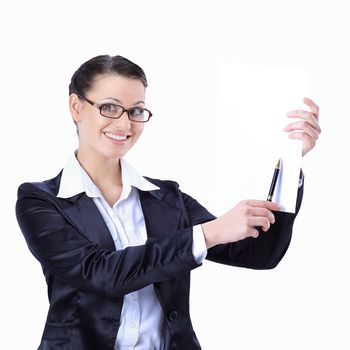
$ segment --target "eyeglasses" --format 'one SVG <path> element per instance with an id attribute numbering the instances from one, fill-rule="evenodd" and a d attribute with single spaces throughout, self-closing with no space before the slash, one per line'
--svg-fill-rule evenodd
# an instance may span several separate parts
<path id="1" fill-rule="evenodd" d="M 138 107 L 134 107 L 127 109 L 119 105 L 111 103 L 107 103 L 99 104 L 93 102 L 85 97 L 79 95 L 77 96 L 81 98 L 87 102 L 91 105 L 99 109 L 101 115 L 107 118 L 118 119 L 122 116 L 124 112 L 127 112 L 128 117 L 131 121 L 143 123 L 148 122 L 152 115 L 150 111 L 144 108 Z"/>

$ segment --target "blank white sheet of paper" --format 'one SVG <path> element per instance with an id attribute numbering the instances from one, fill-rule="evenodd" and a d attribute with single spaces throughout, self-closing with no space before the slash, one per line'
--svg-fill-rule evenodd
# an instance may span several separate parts
<path id="1" fill-rule="evenodd" d="M 215 191 L 223 191 L 228 199 L 221 203 L 217 203 L 219 209 L 226 209 L 232 206 L 232 201 L 238 201 L 244 199 L 266 199 L 275 166 L 279 158 L 282 158 L 283 164 L 277 184 L 273 200 L 281 205 L 283 212 L 295 212 L 296 199 L 298 188 L 301 163 L 301 141 L 288 139 L 288 134 L 282 130 L 285 125 L 298 120 L 286 117 L 287 112 L 298 109 L 309 110 L 302 100 L 309 95 L 309 73 L 308 69 L 242 64 L 228 62 L 221 65 L 219 85 L 219 104 L 218 111 L 213 119 L 212 128 L 215 141 L 211 148 L 214 163 L 211 170 Z"/>

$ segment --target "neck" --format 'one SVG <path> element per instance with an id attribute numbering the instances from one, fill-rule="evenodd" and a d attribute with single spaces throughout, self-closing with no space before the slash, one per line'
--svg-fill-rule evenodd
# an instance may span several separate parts
<path id="1" fill-rule="evenodd" d="M 101 155 L 96 153 L 92 154 L 83 150 L 79 147 L 77 154 L 77 158 L 79 162 L 88 174 L 92 180 L 99 188 L 103 187 L 107 184 L 113 186 L 121 186 L 122 182 L 120 159 L 118 158 L 106 158 Z"/>

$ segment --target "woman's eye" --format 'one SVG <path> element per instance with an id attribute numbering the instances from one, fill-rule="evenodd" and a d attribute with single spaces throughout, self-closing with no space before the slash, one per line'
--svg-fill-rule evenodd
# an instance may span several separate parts
<path id="1" fill-rule="evenodd" d="M 130 116 L 133 117 L 139 116 L 142 115 L 144 110 L 141 108 L 133 108 L 129 110 Z"/>
<path id="2" fill-rule="evenodd" d="M 100 107 L 102 112 L 113 113 L 113 112 L 117 112 L 118 110 L 118 106 L 111 104 L 104 104 Z"/>

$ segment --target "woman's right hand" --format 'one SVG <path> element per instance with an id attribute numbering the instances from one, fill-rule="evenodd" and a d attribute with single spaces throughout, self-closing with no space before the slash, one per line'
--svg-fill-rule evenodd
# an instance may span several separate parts
<path id="1" fill-rule="evenodd" d="M 257 227 L 261 227 L 264 232 L 268 231 L 270 225 L 275 222 L 275 218 L 272 212 L 280 210 L 278 204 L 272 202 L 261 200 L 243 200 L 236 205 L 236 206 L 220 217 L 212 221 L 202 224 L 202 227 L 206 243 L 208 249 L 216 245 L 234 242 L 250 237 L 258 238 L 259 233 Z"/>

